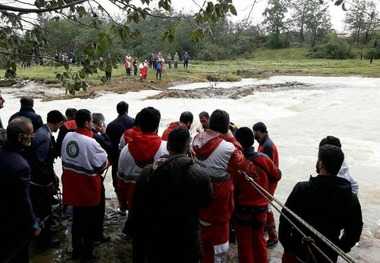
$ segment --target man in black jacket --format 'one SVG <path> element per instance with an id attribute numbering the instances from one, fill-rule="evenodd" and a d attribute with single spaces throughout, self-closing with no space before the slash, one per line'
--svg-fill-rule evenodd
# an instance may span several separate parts
<path id="1" fill-rule="evenodd" d="M 9 122 L 13 120 L 15 118 L 19 116 L 21 116 L 29 118 L 32 122 L 33 126 L 33 130 L 34 132 L 38 130 L 43 125 L 43 121 L 40 115 L 36 114 L 33 108 L 34 104 L 34 102 L 33 98 L 29 97 L 21 97 L 20 101 L 21 107 L 19 111 L 14 114 L 10 117 Z"/>
<path id="2" fill-rule="evenodd" d="M 7 129 L 7 140 L 4 145 L 0 147 L 0 208 L 2 215 L 0 218 L 0 262 L 19 263 L 24 263 L 29 262 L 28 244 L 33 237 L 39 235 L 40 231 L 36 218 L 34 214 L 29 194 L 30 178 L 31 171 L 27 162 L 21 155 L 25 146 L 29 146 L 33 137 L 33 127 L 31 121 L 24 117 L 18 117 L 9 123 Z"/>
<path id="3" fill-rule="evenodd" d="M 35 137 L 30 147 L 27 151 L 27 158 L 32 171 L 31 176 L 31 188 L 30 193 L 35 213 L 40 219 L 45 221 L 45 227 L 36 241 L 36 249 L 41 251 L 59 245 L 59 240 L 52 240 L 51 225 L 52 219 L 51 217 L 52 213 L 53 195 L 57 194 L 59 187 L 59 181 L 54 169 L 54 162 L 56 150 L 55 147 L 55 140 L 52 134 L 53 132 L 57 132 L 64 120 L 62 113 L 57 110 L 52 110 L 47 115 L 47 123 L 45 124 L 35 132 Z"/>
<path id="4" fill-rule="evenodd" d="M 332 145 L 324 145 L 319 148 L 318 159 L 316 166 L 318 176 L 314 177 L 310 177 L 309 181 L 301 182 L 297 183 L 287 200 L 285 206 L 295 213 L 336 245 L 345 252 L 349 252 L 355 243 L 359 241 L 363 225 L 361 207 L 357 196 L 352 193 L 350 183 L 345 179 L 336 176 L 339 171 L 344 159 L 344 155 L 340 148 Z M 279 239 L 284 248 L 283 263 L 305 262 L 311 259 L 311 255 L 308 251 L 307 244 L 308 244 L 289 222 L 281 214 L 279 229 Z M 283 209 L 282 212 L 292 220 L 306 235 L 311 237 L 319 248 L 334 262 L 336 262 L 338 254 L 297 221 Z M 311 249 L 318 263 L 328 262 L 322 255 L 313 249 Z M 343 235 L 340 234 L 343 229 Z"/>
<path id="5" fill-rule="evenodd" d="M 177 127 L 170 132 L 167 146 L 170 156 L 164 156 L 152 164 L 145 167 L 137 181 L 134 196 L 131 214 L 132 237 L 141 236 L 146 262 L 165 263 L 177 262 L 188 263 L 199 262 L 202 255 L 202 246 L 200 237 L 199 218 L 199 208 L 208 205 L 212 198 L 212 189 L 209 177 L 201 170 L 194 167 L 192 159 L 185 155 L 189 148 L 190 135 L 187 129 L 182 127 Z"/>
<path id="6" fill-rule="evenodd" d="M 118 146 L 121 138 L 124 132 L 128 129 L 132 128 L 134 125 L 134 119 L 128 115 L 129 105 L 124 101 L 122 101 L 117 104 L 116 109 L 117 109 L 118 117 L 107 125 L 106 132 L 111 142 L 113 149 L 113 154 L 108 157 L 111 163 L 112 167 L 112 173 L 113 185 L 116 192 L 117 186 L 117 179 L 118 161 L 120 153 Z"/>

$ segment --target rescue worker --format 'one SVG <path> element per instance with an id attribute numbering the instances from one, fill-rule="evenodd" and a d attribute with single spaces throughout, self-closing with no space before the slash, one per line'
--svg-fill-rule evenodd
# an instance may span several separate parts
<path id="1" fill-rule="evenodd" d="M 189 111 L 184 111 L 186 112 L 182 112 L 180 116 L 179 121 L 175 122 L 171 122 L 168 126 L 164 131 L 161 137 L 162 137 L 162 140 L 167 141 L 168 141 L 168 136 L 172 129 L 179 126 L 186 128 L 189 131 L 193 122 L 193 114 Z"/>
<path id="2" fill-rule="evenodd" d="M 195 166 L 203 169 L 210 178 L 213 188 L 213 200 L 209 206 L 200 210 L 201 235 L 204 254 L 201 261 L 202 263 L 227 262 L 227 255 L 229 247 L 229 222 L 234 208 L 233 195 L 233 182 L 232 178 L 235 176 L 244 176 L 238 171 L 245 171 L 252 176 L 256 175 L 258 171 L 257 167 L 249 162 L 243 155 L 241 146 L 236 140 L 229 128 L 230 121 L 228 112 L 217 109 L 210 115 L 209 129 L 197 134 L 194 139 L 192 145 L 192 149 L 195 154 Z"/>
<path id="3" fill-rule="evenodd" d="M 255 138 L 259 144 L 258 151 L 263 153 L 267 155 L 274 162 L 277 167 L 279 167 L 279 160 L 278 151 L 276 146 L 269 136 L 266 125 L 262 122 L 258 122 L 253 125 L 253 130 Z M 278 243 L 278 235 L 277 231 L 273 212 L 269 204 L 267 215 L 266 229 L 265 231 L 268 235 L 267 244 L 268 248 L 273 247 Z M 277 182 L 274 182 L 269 185 L 269 193 L 274 196 L 277 186 Z"/>
<path id="4" fill-rule="evenodd" d="M 240 177 L 234 177 L 235 197 L 235 209 L 233 215 L 234 226 L 238 244 L 238 252 L 239 262 L 250 263 L 261 263 L 268 262 L 267 246 L 264 233 L 268 207 L 268 202 L 260 192 L 256 190 L 246 178 Z M 281 177 L 281 172 L 269 157 L 262 153 L 255 152 L 253 147 L 254 139 L 253 133 L 251 129 L 247 127 L 243 127 L 236 130 L 236 138 L 243 148 L 244 156 L 255 164 L 260 168 L 258 176 L 253 180 L 268 192 L 270 182 L 277 182 Z"/>
<path id="5" fill-rule="evenodd" d="M 73 247 L 72 258 L 75 259 L 80 257 L 83 262 L 99 259 L 93 252 L 93 242 L 95 242 L 99 233 L 99 222 L 104 219 L 103 207 L 101 202 L 102 190 L 101 174 L 109 165 L 106 152 L 93 137 L 91 112 L 85 109 L 80 109 L 76 114 L 75 120 L 78 128 L 73 132 L 67 134 L 63 140 L 61 153 L 63 173 L 62 177 L 63 191 L 63 199 L 64 205 L 73 205 L 72 238 L 72 245 Z"/>

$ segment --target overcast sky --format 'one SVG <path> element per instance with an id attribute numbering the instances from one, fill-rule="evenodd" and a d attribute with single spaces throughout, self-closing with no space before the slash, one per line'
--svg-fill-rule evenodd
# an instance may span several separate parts
<path id="1" fill-rule="evenodd" d="M 249 17 L 249 14 L 255 1 L 253 0 L 233 0 L 233 3 L 238 13 L 237 17 L 233 16 L 230 18 L 234 21 L 246 19 L 248 16 L 254 23 L 258 23 L 262 22 L 263 18 L 262 14 L 265 9 L 267 5 L 268 0 L 257 0 Z M 344 12 L 341 8 L 341 6 L 336 6 L 329 0 L 324 0 L 329 4 L 330 8 L 330 13 L 332 18 L 332 22 L 333 28 L 339 31 L 343 31 L 344 27 L 342 20 L 344 19 Z M 194 9 L 198 6 L 203 4 L 204 0 L 192 0 L 188 1 L 176 0 L 172 0 L 173 5 L 176 10 L 188 10 L 192 8 Z M 347 7 L 350 7 L 347 3 Z"/>

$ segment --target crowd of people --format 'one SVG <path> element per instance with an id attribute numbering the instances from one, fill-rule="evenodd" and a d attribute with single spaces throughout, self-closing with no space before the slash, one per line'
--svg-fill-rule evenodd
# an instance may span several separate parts
<path id="1" fill-rule="evenodd" d="M 159 135 L 158 130 L 161 119 L 161 112 L 153 107 L 142 108 L 134 119 L 128 115 L 129 105 L 123 100 L 116 105 L 117 117 L 107 125 L 102 113 L 92 113 L 87 109 L 68 108 L 64 115 L 57 110 L 51 110 L 47 115 L 46 124 L 33 109 L 34 101 L 29 97 L 22 97 L 20 111 L 11 116 L 5 129 L 0 119 L 0 127 L 6 131 L 6 135 L 0 142 L 0 208 L 7 217 L 1 217 L 0 248 L 0 262 L 29 262 L 28 247 L 31 240 L 36 237 L 36 249 L 44 250 L 61 245 L 59 240 L 53 239 L 51 233 L 51 207 L 62 184 L 63 205 L 72 207 L 73 217 L 71 228 L 72 240 L 72 258 L 87 262 L 96 262 L 98 258 L 93 249 L 95 242 L 109 242 L 110 238 L 103 229 L 105 210 L 105 194 L 103 173 L 111 166 L 113 184 L 119 204 L 118 213 L 128 218 L 120 231 L 132 239 L 133 263 L 158 263 L 169 262 L 199 263 L 228 262 L 228 251 L 232 235 L 236 235 L 239 263 L 268 263 L 268 250 L 280 241 L 284 248 L 282 263 L 305 262 L 336 262 L 339 253 L 319 240 L 314 231 L 297 221 L 289 209 L 330 240 L 344 252 L 348 252 L 359 241 L 363 225 L 361 209 L 357 195 L 358 184 L 349 173 L 339 139 L 333 136 L 322 137 L 317 156 L 316 170 L 318 175 L 296 185 L 290 194 L 281 213 L 278 233 L 270 203 L 282 175 L 279 165 L 279 151 L 269 135 L 267 126 L 261 121 L 249 127 L 238 127 L 230 121 L 229 114 L 225 110 L 217 109 L 210 114 L 204 111 L 198 114 L 202 127 L 197 129 L 197 133 L 192 139 L 189 131 L 194 121 L 194 114 L 186 110 Z M 55 171 L 53 165 L 58 156 L 62 162 L 62 171 Z M 253 182 L 265 190 L 266 195 L 253 186 Z M 0 93 L 0 109 L 5 102 Z M 255 140 L 259 143 L 256 151 L 253 145 Z M 323 253 L 314 249 L 313 244 L 317 245 Z M 58 132 L 57 141 L 52 134 Z M 55 173 L 62 173 L 61 180 Z"/>

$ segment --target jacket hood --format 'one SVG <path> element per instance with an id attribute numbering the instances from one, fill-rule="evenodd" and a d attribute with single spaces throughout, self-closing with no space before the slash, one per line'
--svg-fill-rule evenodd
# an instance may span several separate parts
<path id="1" fill-rule="evenodd" d="M 155 133 L 132 133 L 131 137 L 131 141 L 129 143 L 129 150 L 136 161 L 141 162 L 150 162 L 153 158 L 161 144 L 162 141 L 160 137 Z"/>
<path id="2" fill-rule="evenodd" d="M 194 138 L 192 146 L 193 150 L 197 156 L 197 157 L 204 158 L 210 155 L 223 139 L 221 138 L 219 133 L 209 129 L 205 131 L 200 133 Z M 206 147 L 203 146 L 208 146 Z"/>

